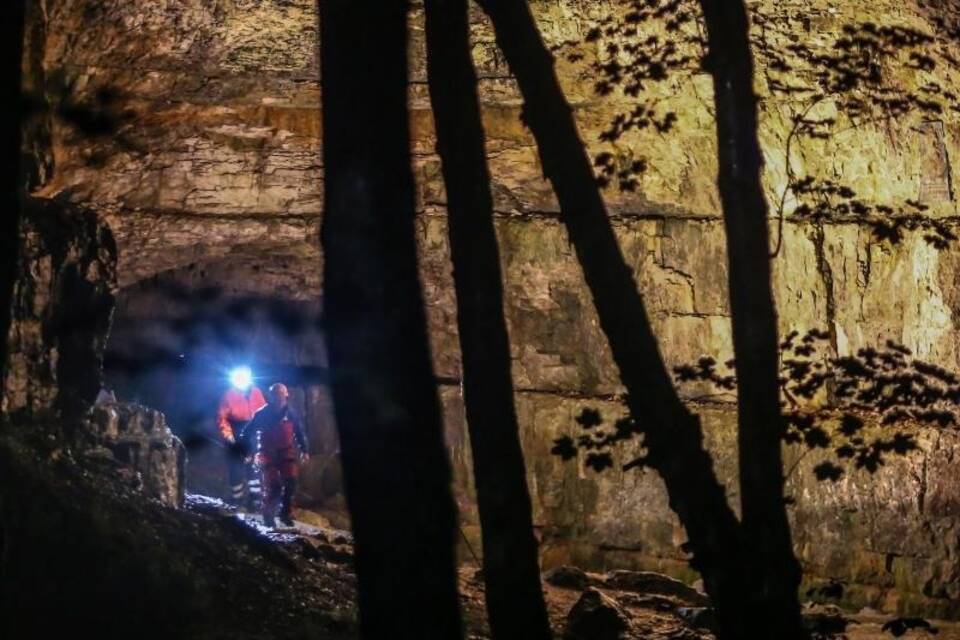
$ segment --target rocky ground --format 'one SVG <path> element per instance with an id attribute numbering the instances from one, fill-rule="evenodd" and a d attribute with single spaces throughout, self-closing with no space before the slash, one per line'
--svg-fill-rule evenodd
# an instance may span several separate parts
<path id="1" fill-rule="evenodd" d="M 108 459 L 71 451 L 50 437 L 16 438 L 0 437 L 0 615 L 0 628 L 8 638 L 32 637 L 65 624 L 105 636 L 136 630 L 149 637 L 242 638 L 355 638 L 357 630 L 351 536 L 328 526 L 322 517 L 299 511 L 295 530 L 267 530 L 257 517 L 233 511 L 217 500 L 190 494 L 180 510 L 144 498 L 127 472 Z M 653 573 L 617 571 L 599 575 L 564 566 L 544 573 L 544 588 L 556 636 L 572 640 L 659 639 L 707 640 L 711 637 L 709 604 L 704 595 L 678 581 Z M 863 640 L 895 637 L 899 630 L 890 618 L 863 612 L 852 616 L 822 605 L 807 610 L 807 620 L 820 637 Z M 476 640 L 489 637 L 484 618 L 482 578 L 475 565 L 465 564 L 459 574 L 467 637 Z M 941 640 L 960 640 L 959 624 L 933 622 Z M 906 629 L 899 638 L 930 637 L 926 628 Z"/>

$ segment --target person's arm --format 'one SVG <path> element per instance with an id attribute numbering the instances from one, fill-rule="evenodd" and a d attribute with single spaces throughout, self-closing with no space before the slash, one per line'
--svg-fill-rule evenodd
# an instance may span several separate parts
<path id="1" fill-rule="evenodd" d="M 251 414 L 254 415 L 263 409 L 268 404 L 263 394 L 259 388 L 254 386 L 250 392 L 249 401 L 249 405 L 251 410 Z"/>
<path id="2" fill-rule="evenodd" d="M 227 394 L 223 394 L 218 408 L 217 417 L 217 424 L 219 432 L 223 439 L 231 443 L 235 442 L 235 435 L 232 426 L 229 421 L 230 407 Z"/>
<path id="3" fill-rule="evenodd" d="M 294 427 L 294 434 L 300 449 L 302 457 L 308 458 L 309 456 L 308 442 L 300 420 L 296 413 L 290 410 L 288 416 Z"/>
<path id="4" fill-rule="evenodd" d="M 244 425 L 238 439 L 245 449 L 246 453 L 250 453 L 251 443 L 255 442 L 257 432 L 263 430 L 263 414 L 259 412 L 254 415 L 253 419 Z"/>

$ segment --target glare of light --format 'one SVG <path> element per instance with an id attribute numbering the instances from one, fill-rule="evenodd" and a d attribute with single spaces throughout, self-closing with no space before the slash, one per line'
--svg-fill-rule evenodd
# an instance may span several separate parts
<path id="1" fill-rule="evenodd" d="M 246 366 L 242 366 L 232 369 L 229 373 L 229 378 L 231 385 L 241 390 L 246 390 L 252 385 L 253 379 L 251 369 Z"/>

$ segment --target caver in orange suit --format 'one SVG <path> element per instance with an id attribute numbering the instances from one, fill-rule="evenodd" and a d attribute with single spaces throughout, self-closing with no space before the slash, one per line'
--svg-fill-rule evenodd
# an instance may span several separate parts
<path id="1" fill-rule="evenodd" d="M 245 462 L 247 454 L 244 440 L 241 436 L 241 431 L 266 404 L 263 393 L 255 385 L 246 392 L 231 386 L 221 398 L 217 416 L 218 429 L 226 449 L 228 473 L 231 492 L 231 503 L 241 507 L 246 496 L 249 507 L 254 507 L 259 501 L 260 496 L 259 477 L 250 477 L 253 467 Z"/>

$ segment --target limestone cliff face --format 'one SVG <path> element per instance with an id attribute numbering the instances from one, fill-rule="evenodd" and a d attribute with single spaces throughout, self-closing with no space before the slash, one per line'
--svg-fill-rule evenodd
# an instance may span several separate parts
<path id="1" fill-rule="evenodd" d="M 92 211 L 66 203 L 29 199 L 26 204 L 21 233 L 23 239 L 8 339 L 9 365 L 2 380 L 2 409 L 5 414 L 42 420 L 59 416 L 69 422 L 78 419 L 93 402 L 101 387 L 103 355 L 116 288 L 116 247 L 109 231 Z"/>
<path id="2" fill-rule="evenodd" d="M 86 104 L 105 109 L 122 124 L 116 133 L 93 138 L 62 118 L 49 119 L 49 168 L 38 181 L 38 196 L 64 195 L 104 215 L 118 241 L 120 301 L 161 273 L 198 290 L 243 282 L 240 293 L 304 301 L 321 298 L 318 232 L 323 197 L 315 3 L 311 0 L 45 0 L 32 76 L 56 104 Z M 938 249 L 937 240 L 956 230 L 960 121 L 956 94 L 960 48 L 949 32 L 954 17 L 945 6 L 930 8 L 917 1 L 752 1 L 753 31 L 775 269 L 774 283 L 782 331 L 825 328 L 833 352 L 842 355 L 892 339 L 945 368 L 960 370 L 960 267 L 955 240 Z M 683 572 L 682 530 L 669 511 L 659 481 L 647 472 L 595 474 L 549 455 L 552 439 L 573 430 L 573 418 L 583 406 L 601 406 L 614 415 L 621 386 L 531 137 L 521 121 L 522 101 L 483 15 L 474 12 L 472 30 L 497 214 L 517 396 L 534 500 L 548 564 L 573 557 L 586 564 L 653 566 Z M 670 25 L 670 17 L 642 19 L 637 36 L 601 28 L 627 18 L 622 3 L 592 0 L 530 2 L 547 45 L 556 48 L 557 70 L 599 176 L 609 178 L 604 194 L 615 231 L 645 299 L 667 364 L 689 363 L 706 354 L 722 361 L 732 357 L 724 235 L 714 181 L 717 168 L 710 78 L 694 63 L 678 62 L 632 97 L 621 83 L 598 93 L 598 64 L 632 64 L 622 45 L 655 36 L 697 57 L 695 3 L 681 3 L 695 18 Z M 921 449 L 872 476 L 853 471 L 839 484 L 816 483 L 805 458 L 791 475 L 798 553 L 815 575 L 849 580 L 851 601 L 958 616 L 960 478 L 954 464 L 960 452 L 955 433 L 926 430 L 920 436 Z M 460 369 L 442 184 L 427 93 L 421 10 L 415 6 L 410 24 L 412 157 L 418 182 L 418 236 L 437 374 L 452 384 L 442 389 L 453 453 L 468 518 L 470 484 L 459 388 Z M 732 397 L 711 395 L 702 413 L 720 474 L 736 504 Z M 279 363 L 325 367 L 323 355 L 291 347 Z M 625 113 L 634 120 L 616 140 L 602 134 Z M 318 400 L 316 431 L 329 434 L 327 400 Z M 680 390 L 694 401 L 715 391 L 691 384 Z M 130 319 L 165 311 L 160 303 Z"/>

